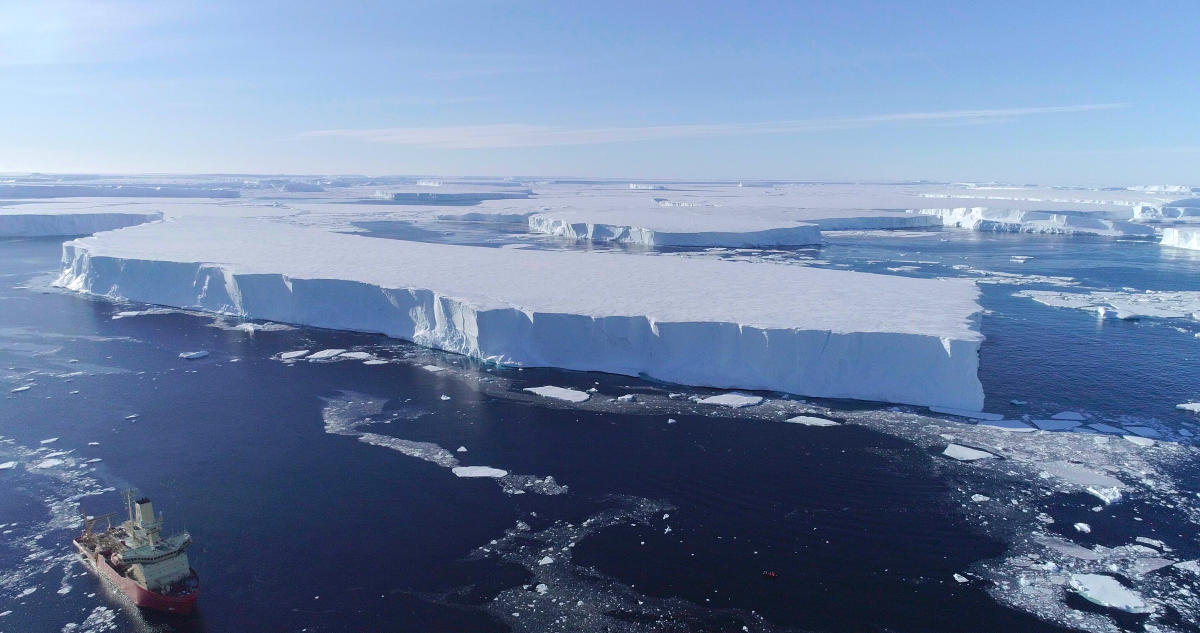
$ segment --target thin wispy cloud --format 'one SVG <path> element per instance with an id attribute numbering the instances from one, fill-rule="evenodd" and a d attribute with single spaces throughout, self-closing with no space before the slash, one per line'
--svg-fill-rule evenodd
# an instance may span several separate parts
<path id="1" fill-rule="evenodd" d="M 303 138 L 340 138 L 415 147 L 447 149 L 487 149 L 605 144 L 695 138 L 758 135 L 779 135 L 857 129 L 906 124 L 977 124 L 1005 122 L 1026 117 L 1129 108 L 1125 102 L 1058 106 L 900 113 L 845 117 L 832 117 L 768 122 L 584 128 L 510 123 L 486 125 L 315 130 L 302 133 Z"/>

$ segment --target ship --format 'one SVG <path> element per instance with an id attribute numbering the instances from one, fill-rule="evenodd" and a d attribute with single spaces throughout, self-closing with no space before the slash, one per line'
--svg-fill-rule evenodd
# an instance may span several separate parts
<path id="1" fill-rule="evenodd" d="M 193 541 L 186 531 L 165 538 L 161 536 L 162 516 L 155 517 L 151 500 L 145 497 L 134 499 L 133 491 L 126 491 L 125 498 L 129 519 L 113 527 L 111 518 L 115 513 L 90 517 L 84 512 L 84 532 L 72 541 L 90 568 L 106 581 L 118 588 L 136 607 L 177 614 L 188 614 L 194 609 L 200 590 L 199 576 L 190 566 L 186 551 Z M 97 532 L 96 525 L 102 519 L 107 519 L 106 529 Z"/>

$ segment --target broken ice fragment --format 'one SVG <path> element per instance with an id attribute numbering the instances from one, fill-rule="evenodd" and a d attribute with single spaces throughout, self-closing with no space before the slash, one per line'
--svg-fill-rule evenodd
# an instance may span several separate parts
<path id="1" fill-rule="evenodd" d="M 1073 590 L 1085 599 L 1100 606 L 1111 608 L 1131 613 L 1149 613 L 1154 610 L 1137 594 L 1125 587 L 1114 577 L 1101 574 L 1071 574 L 1070 579 L 1070 585 Z"/>
<path id="2" fill-rule="evenodd" d="M 698 400 L 700 404 L 723 406 L 731 408 L 741 408 L 758 405 L 763 401 L 763 397 L 735 392 L 711 396 Z"/>
<path id="3" fill-rule="evenodd" d="M 997 457 L 988 452 L 950 443 L 942 453 L 942 455 L 961 461 L 975 461 L 977 460 Z"/>
<path id="4" fill-rule="evenodd" d="M 179 353 L 178 357 L 182 359 L 191 360 L 201 359 L 207 357 L 210 352 L 203 350 L 188 352 L 183 352 Z"/>
<path id="5" fill-rule="evenodd" d="M 932 406 L 928 408 L 933 412 L 979 420 L 996 421 L 1003 420 L 1003 414 L 988 413 L 955 408 Z"/>
<path id="6" fill-rule="evenodd" d="M 786 422 L 800 424 L 810 426 L 826 427 L 827 426 L 838 426 L 841 424 L 836 421 L 818 417 L 801 415 L 787 419 Z"/>
<path id="7" fill-rule="evenodd" d="M 456 476 L 466 478 L 498 478 L 506 476 L 508 472 L 504 470 L 485 466 L 461 466 L 452 468 L 452 471 Z"/>
<path id="8" fill-rule="evenodd" d="M 1073 526 L 1075 530 L 1081 533 L 1091 533 L 1091 528 L 1089 524 L 1081 522 L 1076 522 Z"/>
<path id="9" fill-rule="evenodd" d="M 541 387 L 526 388 L 522 390 L 544 397 L 575 403 L 581 403 L 586 401 L 590 398 L 589 394 L 575 390 L 553 386 L 543 386 Z"/>

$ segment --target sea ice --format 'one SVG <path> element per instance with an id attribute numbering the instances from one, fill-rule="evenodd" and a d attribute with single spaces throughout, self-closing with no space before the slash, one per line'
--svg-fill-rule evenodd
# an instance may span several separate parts
<path id="1" fill-rule="evenodd" d="M 1136 445 L 1145 447 L 1154 445 L 1154 440 L 1149 438 L 1135 435 L 1123 435 L 1124 439 Z"/>
<path id="2" fill-rule="evenodd" d="M 331 359 L 347 351 L 345 349 L 331 348 L 330 349 L 326 349 L 313 353 L 306 358 L 306 360 L 322 360 Z"/>
<path id="3" fill-rule="evenodd" d="M 19 393 L 27 391 L 31 389 L 31 385 L 25 385 L 20 387 L 14 388 L 10 390 L 10 393 Z"/>
<path id="4" fill-rule="evenodd" d="M 64 460 L 55 458 L 50 458 L 46 459 L 43 459 L 33 466 L 34 468 L 43 469 L 51 468 L 59 466 L 65 463 Z"/>
<path id="5" fill-rule="evenodd" d="M 1091 533 L 1091 528 L 1089 524 L 1082 522 L 1078 522 L 1073 525 L 1075 530 L 1081 533 Z"/>
<path id="6" fill-rule="evenodd" d="M 58 441 L 60 439 L 57 437 L 53 437 L 51 438 L 45 439 L 40 441 L 39 443 L 43 445 L 50 444 Z"/>
<path id="7" fill-rule="evenodd" d="M 303 350 L 296 350 L 292 351 L 284 352 L 279 355 L 280 359 L 287 360 L 293 359 L 297 359 L 303 357 L 308 354 L 310 350 L 305 349 Z"/>
<path id="8" fill-rule="evenodd" d="M 1082 421 L 1086 419 L 1084 415 L 1074 411 L 1062 411 L 1051 416 L 1051 419 L 1055 420 L 1070 421 Z"/>
<path id="9" fill-rule="evenodd" d="M 993 458 L 996 456 L 988 452 L 956 444 L 950 443 L 944 450 L 942 454 L 948 457 L 961 461 L 974 461 L 982 459 Z"/>
<path id="10" fill-rule="evenodd" d="M 186 352 L 181 352 L 178 356 L 179 358 L 189 360 L 201 359 L 206 357 L 209 355 L 209 351 L 201 350 L 200 351 Z"/>
<path id="11" fill-rule="evenodd" d="M 1159 318 L 1166 319 L 1194 319 L 1194 315 L 1200 312 L 1200 291 L 1096 291 L 1085 293 L 1033 290 L 1017 291 L 1014 296 L 1029 298 L 1048 306 L 1077 309 L 1095 312 L 1102 317 L 1112 317 L 1121 319 Z"/>
<path id="12" fill-rule="evenodd" d="M 697 400 L 700 404 L 724 406 L 731 408 L 740 408 L 758 405 L 763 401 L 763 397 L 733 392 L 712 396 Z"/>
<path id="13" fill-rule="evenodd" d="M 483 466 L 459 466 L 452 468 L 453 474 L 459 477 L 468 478 L 500 478 L 509 474 L 506 470 Z"/>
<path id="14" fill-rule="evenodd" d="M 351 351 L 349 352 L 343 352 L 337 356 L 340 359 L 363 360 L 369 360 L 373 358 L 372 353 L 361 351 Z"/>
<path id="15" fill-rule="evenodd" d="M 1042 430 L 1061 431 L 1073 429 L 1080 426 L 1080 422 L 1072 420 L 1062 419 L 1051 419 L 1047 420 L 1031 420 L 1031 423 Z"/>
<path id="16" fill-rule="evenodd" d="M 1176 408 L 1194 413 L 1200 414 L 1200 402 L 1189 402 L 1176 405 Z"/>
<path id="17" fill-rule="evenodd" d="M 1095 604 L 1105 607 L 1112 608 L 1131 613 L 1149 613 L 1154 610 L 1137 594 L 1127 588 L 1112 576 L 1101 574 L 1070 574 L 1070 587 L 1082 597 Z"/>
<path id="18" fill-rule="evenodd" d="M 0 464 L 0 470 L 6 470 L 15 468 L 18 462 L 14 461 L 7 461 Z"/>
<path id="19" fill-rule="evenodd" d="M 978 426 L 995 428 L 1007 431 L 1018 432 L 1032 432 L 1037 429 L 1015 420 L 999 420 L 997 421 L 983 421 Z"/>
<path id="20" fill-rule="evenodd" d="M 800 424 L 810 426 L 826 427 L 831 426 L 838 426 L 841 424 L 836 421 L 818 417 L 802 415 L 787 419 L 786 422 Z"/>
<path id="21" fill-rule="evenodd" d="M 1003 420 L 1004 416 L 1000 414 L 953 408 L 936 406 L 928 407 L 932 412 L 978 420 L 997 421 Z"/>
<path id="22" fill-rule="evenodd" d="M 575 390 L 553 386 L 544 386 L 540 387 L 526 388 L 523 390 L 540 396 L 575 403 L 581 403 L 586 401 L 590 398 L 590 394 Z"/>

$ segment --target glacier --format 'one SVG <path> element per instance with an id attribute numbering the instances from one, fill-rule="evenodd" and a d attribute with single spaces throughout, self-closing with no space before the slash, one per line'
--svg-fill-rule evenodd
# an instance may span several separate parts
<path id="1" fill-rule="evenodd" d="M 978 287 L 970 280 L 910 278 L 769 263 L 631 256 L 613 253 L 484 248 L 370 238 L 264 219 L 188 216 L 106 232 L 64 243 L 60 287 L 121 299 L 280 322 L 377 333 L 493 362 L 646 376 L 666 382 L 980 410 L 984 393 L 977 375 L 980 345 Z"/>

